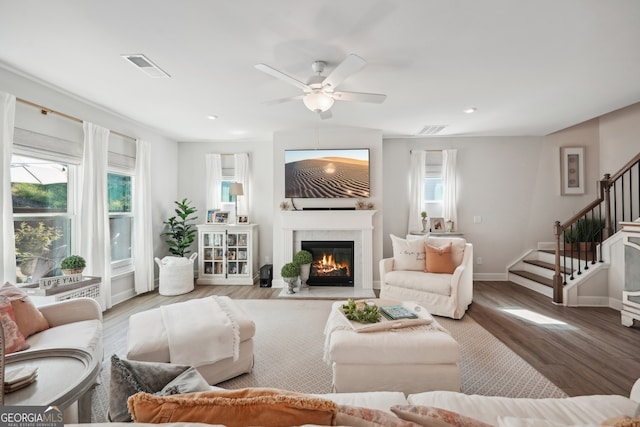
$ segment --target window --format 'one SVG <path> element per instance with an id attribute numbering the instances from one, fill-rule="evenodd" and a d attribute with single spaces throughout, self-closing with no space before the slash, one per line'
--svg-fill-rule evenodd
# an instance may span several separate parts
<path id="1" fill-rule="evenodd" d="M 108 173 L 108 195 L 109 217 L 112 267 L 119 267 L 132 264 L 133 230 L 132 197 L 132 176 L 115 173 Z"/>
<path id="2" fill-rule="evenodd" d="M 71 185 L 70 179 L 72 166 L 54 161 L 17 155 L 13 155 L 11 163 L 11 181 L 16 259 L 16 282 L 21 283 L 37 282 L 42 277 L 58 275 L 60 261 L 70 253 L 72 237 L 73 212 L 69 208 L 72 204 L 69 196 Z"/>
<path id="3" fill-rule="evenodd" d="M 425 174 L 423 181 L 423 210 L 427 212 L 430 217 L 443 217 L 443 211 L 444 180 L 443 173 L 443 160 L 441 151 L 426 151 Z"/>

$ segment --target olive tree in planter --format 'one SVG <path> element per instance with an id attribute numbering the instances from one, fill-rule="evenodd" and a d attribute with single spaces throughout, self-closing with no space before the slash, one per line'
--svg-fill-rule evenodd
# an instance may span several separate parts
<path id="1" fill-rule="evenodd" d="M 305 286 L 307 286 L 307 281 L 309 277 L 310 272 L 311 264 L 313 260 L 313 255 L 308 251 L 304 250 L 300 250 L 294 255 L 293 259 L 293 263 L 299 266 L 300 272 L 300 278 L 301 282 L 300 289 Z"/>
<path id="2" fill-rule="evenodd" d="M 288 285 L 288 293 L 291 294 L 295 293 L 294 289 L 296 281 L 300 271 L 300 269 L 298 265 L 292 262 L 284 265 L 281 269 L 281 275 L 283 279 Z"/>
<path id="3" fill-rule="evenodd" d="M 168 231 L 161 234 L 169 237 L 166 241 L 169 247 L 169 252 L 173 255 L 182 257 L 191 252 L 189 249 L 195 240 L 196 234 L 196 229 L 194 223 L 190 223 L 198 217 L 192 215 L 198 210 L 194 207 L 190 206 L 188 201 L 185 197 L 182 201 L 175 201 L 176 206 L 175 211 L 176 215 L 163 222 L 168 227 Z"/>

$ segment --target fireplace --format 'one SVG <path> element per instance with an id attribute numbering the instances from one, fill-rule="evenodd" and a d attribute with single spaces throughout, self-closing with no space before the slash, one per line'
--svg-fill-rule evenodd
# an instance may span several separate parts
<path id="1" fill-rule="evenodd" d="M 301 249 L 308 251 L 312 254 L 313 258 L 309 277 L 307 284 L 313 286 L 354 286 L 354 241 L 339 241 L 329 240 L 315 241 L 303 240 L 301 243 Z"/>

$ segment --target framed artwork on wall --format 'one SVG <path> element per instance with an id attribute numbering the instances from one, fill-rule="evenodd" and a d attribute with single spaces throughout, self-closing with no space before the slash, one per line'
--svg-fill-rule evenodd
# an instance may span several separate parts
<path id="1" fill-rule="evenodd" d="M 584 147 L 561 147 L 561 174 L 562 188 L 561 186 L 562 195 L 581 195 L 585 193 L 584 178 Z"/>

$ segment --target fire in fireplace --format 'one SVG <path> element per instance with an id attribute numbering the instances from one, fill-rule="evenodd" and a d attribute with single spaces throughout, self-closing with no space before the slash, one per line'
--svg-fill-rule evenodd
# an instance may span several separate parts
<path id="1" fill-rule="evenodd" d="M 301 249 L 309 251 L 313 257 L 310 274 L 307 284 L 319 286 L 354 286 L 354 278 L 353 274 L 354 260 L 354 241 L 301 241 Z"/>

